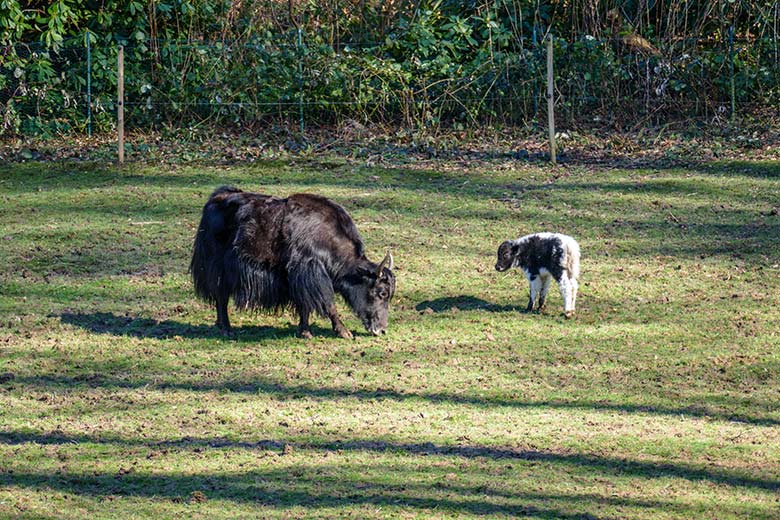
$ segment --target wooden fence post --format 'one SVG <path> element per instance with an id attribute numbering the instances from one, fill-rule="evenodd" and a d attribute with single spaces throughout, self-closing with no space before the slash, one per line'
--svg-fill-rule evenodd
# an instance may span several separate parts
<path id="1" fill-rule="evenodd" d="M 733 122 L 736 114 L 735 76 L 734 75 L 734 27 L 733 23 L 729 29 L 729 65 L 730 87 L 730 98 L 731 108 L 730 117 Z"/>
<path id="2" fill-rule="evenodd" d="M 547 93 L 546 93 L 548 113 L 549 142 L 550 146 L 550 159 L 553 165 L 557 164 L 556 157 L 555 126 L 554 113 L 554 88 L 553 65 L 553 36 L 550 32 L 547 42 Z"/>
<path id="3" fill-rule="evenodd" d="M 303 139 L 304 132 L 304 128 L 303 89 L 303 70 L 302 63 L 303 57 L 302 34 L 302 29 L 298 26 L 297 37 L 298 35 L 297 44 L 298 76 L 299 96 L 299 126 L 301 134 L 301 139 Z"/>
<path id="4" fill-rule="evenodd" d="M 86 42 L 87 64 L 87 82 L 86 86 L 87 90 L 87 122 L 88 136 L 92 137 L 92 112 L 91 107 L 92 103 L 91 94 L 91 34 L 88 29 L 86 32 Z"/>
<path id="5" fill-rule="evenodd" d="M 124 161 L 124 50 L 121 44 L 118 48 L 118 67 L 117 86 L 118 98 L 117 105 L 118 109 L 117 118 L 118 144 L 118 162 L 123 165 Z"/>

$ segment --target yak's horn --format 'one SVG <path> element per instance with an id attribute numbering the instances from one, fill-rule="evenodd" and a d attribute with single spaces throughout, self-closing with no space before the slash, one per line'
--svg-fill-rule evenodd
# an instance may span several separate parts
<path id="1" fill-rule="evenodd" d="M 393 258 L 389 251 L 388 252 L 377 268 L 377 276 L 381 276 L 385 267 L 392 270 L 393 266 Z"/>

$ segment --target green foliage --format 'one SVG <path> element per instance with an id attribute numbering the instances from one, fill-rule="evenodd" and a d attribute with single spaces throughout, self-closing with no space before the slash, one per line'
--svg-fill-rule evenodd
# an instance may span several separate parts
<path id="1" fill-rule="evenodd" d="M 544 37 L 550 30 L 557 36 L 555 65 L 560 119 L 567 123 L 610 120 L 612 124 L 632 124 L 650 117 L 712 116 L 730 104 L 728 26 L 735 23 L 737 40 L 733 53 L 736 103 L 766 105 L 780 101 L 780 76 L 772 2 L 752 2 L 753 11 L 739 4 L 721 3 L 683 12 L 678 2 L 623 2 L 617 24 L 611 26 L 605 8 L 586 10 L 586 4 L 499 0 L 469 3 L 435 0 L 389 7 L 383 2 L 301 3 L 294 6 L 269 0 L 236 3 L 225 0 L 172 0 L 150 3 L 108 0 L 100 5 L 82 0 L 60 0 L 46 4 L 1 0 L 0 5 L 0 45 L 5 45 L 0 70 L 1 134 L 38 131 L 34 129 L 86 127 L 86 40 L 91 44 L 92 110 L 98 130 L 110 129 L 114 120 L 117 46 L 125 45 L 127 125 L 142 127 L 212 124 L 249 125 L 271 119 L 297 119 L 300 100 L 306 121 L 323 124 L 350 117 L 364 122 L 389 122 L 420 128 L 477 126 L 486 123 L 528 124 L 542 116 L 545 73 Z M 647 56 L 621 47 L 618 39 L 634 32 L 649 38 L 661 53 Z"/>

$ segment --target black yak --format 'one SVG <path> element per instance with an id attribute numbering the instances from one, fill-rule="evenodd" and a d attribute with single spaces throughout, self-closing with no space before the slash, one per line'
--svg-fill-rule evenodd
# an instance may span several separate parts
<path id="1" fill-rule="evenodd" d="M 231 296 L 237 308 L 268 310 L 292 307 L 300 317 L 298 332 L 301 337 L 312 338 L 308 320 L 311 314 L 317 313 L 331 320 L 334 331 L 343 338 L 351 338 L 352 334 L 339 319 L 334 300 L 335 293 L 341 294 L 369 332 L 375 335 L 386 332 L 388 324 L 388 308 L 395 289 L 392 256 L 388 253 L 379 265 L 366 258 L 361 237 L 353 221 L 343 207 L 322 196 L 307 194 L 297 194 L 283 198 L 247 192 L 231 187 L 221 187 L 213 192 L 205 206 L 195 239 L 190 269 L 196 292 L 203 299 L 217 306 L 217 327 L 225 334 L 230 333 L 227 302 Z"/>

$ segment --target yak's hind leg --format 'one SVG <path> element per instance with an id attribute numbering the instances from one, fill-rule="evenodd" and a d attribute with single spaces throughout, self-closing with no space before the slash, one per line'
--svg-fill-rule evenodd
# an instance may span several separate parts
<path id="1" fill-rule="evenodd" d="M 216 203 L 210 201 L 204 208 L 203 213 L 194 244 L 190 270 L 196 293 L 203 299 L 215 305 L 217 317 L 216 324 L 222 334 L 230 334 L 230 325 L 227 309 L 228 301 L 237 281 L 236 270 L 236 258 L 230 243 L 230 229 L 222 208 Z"/>
<path id="2" fill-rule="evenodd" d="M 228 305 L 230 296 L 234 291 L 238 283 L 238 263 L 235 252 L 232 248 L 222 254 L 222 260 L 218 270 L 211 275 L 217 282 L 214 300 L 216 305 L 217 316 L 217 320 L 216 324 L 222 335 L 229 336 L 233 336 L 228 313 Z"/>
<path id="3" fill-rule="evenodd" d="M 288 265 L 289 294 L 294 306 L 300 317 L 298 332 L 301 337 L 310 338 L 311 334 L 309 327 L 309 318 L 311 314 L 316 313 L 330 318 L 337 333 L 341 334 L 337 327 L 340 321 L 335 313 L 334 294 L 332 282 L 322 262 L 316 258 L 310 258 L 305 260 L 291 261 Z M 332 321 L 335 314 L 336 321 Z"/>
<path id="4" fill-rule="evenodd" d="M 217 297 L 216 302 L 217 320 L 216 325 L 223 335 L 231 335 L 232 331 L 228 314 L 228 306 L 229 296 L 226 294 Z"/>

